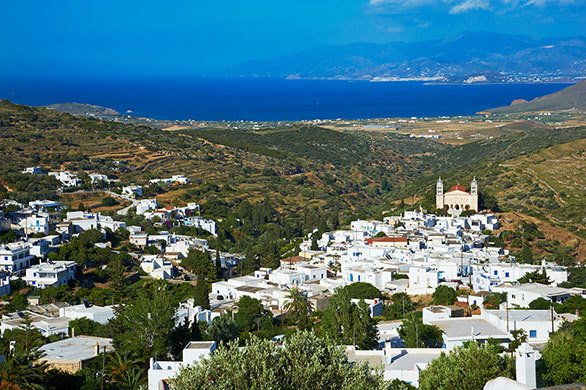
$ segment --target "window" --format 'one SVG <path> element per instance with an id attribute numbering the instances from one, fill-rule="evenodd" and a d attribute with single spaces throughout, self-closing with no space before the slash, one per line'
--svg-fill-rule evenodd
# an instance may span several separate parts
<path id="1" fill-rule="evenodd" d="M 505 275 L 505 277 L 509 277 L 510 273 L 509 275 L 509 272 L 506 272 Z"/>
<path id="2" fill-rule="evenodd" d="M 352 283 L 353 279 L 353 274 L 350 274 L 350 280 Z"/>
<path id="3" fill-rule="evenodd" d="M 360 282 L 361 277 L 362 276 L 358 275 L 358 281 Z"/>
<path id="4" fill-rule="evenodd" d="M 537 337 L 537 333 L 536 330 L 530 330 L 529 333 L 529 337 L 531 338 L 535 338 Z"/>
<path id="5" fill-rule="evenodd" d="M 494 272 L 494 275 L 498 275 L 498 271 L 496 269 Z"/>

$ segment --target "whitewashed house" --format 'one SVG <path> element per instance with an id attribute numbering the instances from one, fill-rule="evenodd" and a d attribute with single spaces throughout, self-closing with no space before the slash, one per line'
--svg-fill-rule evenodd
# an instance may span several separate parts
<path id="1" fill-rule="evenodd" d="M 130 185 L 131 186 L 126 186 L 122 188 L 122 194 L 131 197 L 142 196 L 143 192 L 143 190 L 142 186 Z"/>
<path id="2" fill-rule="evenodd" d="M 10 274 L 6 272 L 0 272 L 0 297 L 6 295 L 10 295 L 11 291 L 10 286 Z"/>
<path id="3" fill-rule="evenodd" d="M 520 307 L 527 308 L 531 302 L 538 298 L 542 298 L 555 303 L 564 303 L 571 295 L 569 289 L 536 283 L 529 283 L 527 284 L 523 284 L 507 288 L 507 300 L 511 308 L 512 307 Z"/>
<path id="4" fill-rule="evenodd" d="M 26 275 L 22 278 L 27 284 L 38 288 L 55 287 L 67 284 L 70 280 L 74 279 L 76 269 L 76 265 L 75 261 L 58 261 L 54 262 L 49 260 L 48 262 L 38 264 L 26 269 Z"/>
<path id="5" fill-rule="evenodd" d="M 77 177 L 77 175 L 70 173 L 72 172 L 65 171 L 62 171 L 58 172 L 49 172 L 49 175 L 54 177 L 61 182 L 64 186 L 69 187 L 73 187 L 78 186 L 82 184 L 82 180 Z"/>
<path id="6" fill-rule="evenodd" d="M 115 311 L 113 306 L 107 306 L 103 307 L 94 305 L 84 304 L 71 306 L 59 308 L 59 317 L 71 320 L 84 318 L 103 324 L 107 323 L 111 319 L 115 317 Z"/>
<path id="7" fill-rule="evenodd" d="M 152 277 L 156 279 L 161 279 L 165 280 L 172 279 L 174 274 L 173 269 L 174 267 L 172 263 L 164 258 L 156 255 L 144 255 L 141 264 L 141 269 L 147 273 Z"/>
<path id="8" fill-rule="evenodd" d="M 20 273 L 30 266 L 30 261 L 33 257 L 30 253 L 30 247 L 26 244 L 22 242 L 15 242 L 0 246 L 0 270 L 12 273 Z"/>

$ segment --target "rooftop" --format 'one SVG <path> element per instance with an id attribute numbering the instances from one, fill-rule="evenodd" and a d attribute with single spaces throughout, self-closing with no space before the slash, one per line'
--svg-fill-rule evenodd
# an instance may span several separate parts
<path id="1" fill-rule="evenodd" d="M 486 339 L 491 337 L 496 338 L 512 338 L 508 333 L 504 332 L 486 320 L 479 318 L 469 317 L 467 318 L 454 318 L 443 320 L 428 321 L 431 324 L 440 328 L 448 338 L 463 338 Z"/>
<path id="2" fill-rule="evenodd" d="M 399 354 L 391 358 L 391 363 L 385 368 L 392 370 L 411 370 L 415 368 L 416 364 L 428 364 L 433 360 L 438 358 L 445 350 L 441 349 L 402 349 Z"/>
<path id="3" fill-rule="evenodd" d="M 77 337 L 64 339 L 59 341 L 47 344 L 41 347 L 40 350 L 46 354 L 43 359 L 46 360 L 56 359 L 63 360 L 72 360 L 81 361 L 88 360 L 96 356 L 95 347 L 96 343 L 101 347 L 106 346 L 107 350 L 113 351 L 112 339 L 87 336 L 79 336 Z"/>
<path id="4" fill-rule="evenodd" d="M 187 349 L 207 349 L 209 350 L 215 343 L 214 341 L 192 341 L 184 348 Z"/>
<path id="5" fill-rule="evenodd" d="M 512 287 L 511 289 L 524 291 L 525 292 L 537 293 L 537 294 L 550 296 L 568 294 L 571 292 L 567 289 L 538 283 L 527 283 L 529 284 L 524 284 L 517 286 Z"/>

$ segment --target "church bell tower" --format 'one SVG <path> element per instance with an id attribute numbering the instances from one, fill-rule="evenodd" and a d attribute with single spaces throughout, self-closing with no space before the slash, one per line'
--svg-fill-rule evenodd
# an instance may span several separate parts
<path id="1" fill-rule="evenodd" d="M 441 210 L 444 206 L 444 199 L 443 195 L 444 195 L 443 183 L 440 176 L 437 182 L 436 187 L 436 208 Z"/>

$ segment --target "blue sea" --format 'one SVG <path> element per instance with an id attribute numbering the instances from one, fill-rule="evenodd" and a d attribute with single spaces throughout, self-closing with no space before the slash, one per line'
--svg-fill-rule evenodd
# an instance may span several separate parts
<path id="1" fill-rule="evenodd" d="M 569 84 L 504 84 L 482 85 L 427 85 L 416 82 L 384 82 L 317 80 L 251 79 L 235 78 L 199 78 L 177 79 L 95 79 L 71 80 L 0 80 L 0 99 L 7 99 L 16 103 L 36 106 L 70 102 L 87 103 L 112 108 L 122 113 L 131 110 L 133 115 L 159 119 L 178 120 L 190 119 L 216 121 L 227 120 L 282 121 L 343 118 L 352 119 L 383 117 L 442 116 L 469 115 L 482 110 L 510 104 L 513 99 L 531 99 L 558 91 Z"/>

